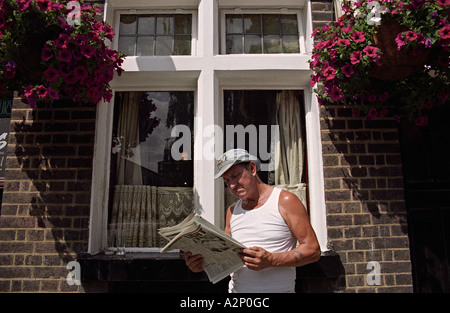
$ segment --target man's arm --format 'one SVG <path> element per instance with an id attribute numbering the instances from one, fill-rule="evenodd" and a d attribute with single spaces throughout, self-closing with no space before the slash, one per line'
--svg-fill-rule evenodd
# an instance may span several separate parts
<path id="1" fill-rule="evenodd" d="M 305 208 L 299 199 L 293 194 L 286 191 L 282 191 L 280 196 L 279 205 L 279 212 L 286 222 L 289 228 L 299 243 L 297 247 L 291 251 L 279 253 L 271 253 L 260 247 L 252 247 L 243 250 L 241 257 L 248 269 L 259 270 L 270 267 L 292 267 L 301 266 L 318 261 L 320 257 L 320 247 L 314 231 L 311 226 L 308 215 Z"/>

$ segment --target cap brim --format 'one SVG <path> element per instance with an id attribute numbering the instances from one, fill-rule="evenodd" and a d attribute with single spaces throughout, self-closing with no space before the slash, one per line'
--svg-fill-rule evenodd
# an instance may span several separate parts
<path id="1" fill-rule="evenodd" d="M 234 165 L 242 163 L 254 162 L 256 165 L 258 171 L 260 168 L 260 162 L 257 158 L 250 155 L 250 156 L 251 157 L 242 159 L 243 158 L 237 158 L 234 162 L 224 166 L 214 177 L 214 179 L 220 178 L 220 177 Z"/>
<path id="2" fill-rule="evenodd" d="M 234 162 L 230 164 L 223 167 L 214 177 L 214 179 L 218 179 L 219 178 L 229 169 L 234 165 L 238 163 Z"/>

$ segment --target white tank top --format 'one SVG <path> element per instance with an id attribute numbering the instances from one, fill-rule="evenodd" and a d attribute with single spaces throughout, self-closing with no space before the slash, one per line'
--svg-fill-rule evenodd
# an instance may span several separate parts
<path id="1" fill-rule="evenodd" d="M 241 199 L 236 203 L 234 209 L 230 222 L 231 236 L 247 247 L 257 246 L 261 247 L 272 253 L 284 252 L 289 251 L 295 248 L 297 240 L 290 231 L 278 208 L 279 198 L 282 189 L 275 187 L 268 199 L 261 207 L 250 210 L 243 209 Z M 258 292 L 277 293 L 281 293 L 294 292 L 296 273 L 295 267 L 279 267 L 269 268 L 259 271 L 251 270 L 244 266 L 232 274 L 229 286 L 229 292 L 236 293 L 254 293 Z"/>

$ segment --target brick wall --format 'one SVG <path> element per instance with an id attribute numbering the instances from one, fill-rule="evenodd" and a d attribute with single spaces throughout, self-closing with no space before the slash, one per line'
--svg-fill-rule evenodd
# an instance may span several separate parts
<path id="1" fill-rule="evenodd" d="M 379 120 L 367 121 L 358 117 L 352 117 L 352 109 L 338 106 L 321 107 L 321 120 L 325 185 L 325 193 L 327 209 L 327 222 L 330 247 L 339 254 L 345 273 L 339 290 L 349 292 L 412 292 L 410 256 L 404 196 L 402 168 L 397 129 L 397 123 L 393 120 Z M 380 285 L 371 285 L 367 283 L 367 277 L 372 278 L 373 267 L 366 268 L 371 260 L 380 264 Z"/>
<path id="2" fill-rule="evenodd" d="M 5 185 L 0 220 L 0 291 L 43 291 L 47 292 L 68 291 L 78 291 L 79 287 L 67 285 L 66 278 L 69 272 L 66 268 L 67 263 L 75 258 L 77 253 L 87 250 L 89 209 L 93 150 L 96 111 L 94 105 L 78 105 L 66 100 L 56 103 L 50 108 L 31 109 L 19 99 L 14 99 L 11 119 L 5 179 Z"/>
<path id="3" fill-rule="evenodd" d="M 321 124 L 328 233 L 330 248 L 338 254 L 343 267 L 343 275 L 332 288 L 338 292 L 412 292 L 411 266 L 404 194 L 402 167 L 397 123 L 391 119 L 367 121 L 359 117 L 353 117 L 352 109 L 340 106 L 321 107 Z M 312 0 L 312 9 L 314 27 L 319 27 L 329 23 L 335 18 L 332 0 Z M 367 264 L 373 261 L 378 262 L 381 280 L 379 284 L 372 284 L 374 267 Z M 367 277 L 372 285 L 368 284 Z"/>

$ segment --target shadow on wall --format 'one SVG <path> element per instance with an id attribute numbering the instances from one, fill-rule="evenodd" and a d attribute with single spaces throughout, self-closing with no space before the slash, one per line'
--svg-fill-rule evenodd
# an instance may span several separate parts
<path id="1" fill-rule="evenodd" d="M 361 203 L 363 212 L 367 211 L 372 215 L 374 224 L 388 224 L 393 222 L 394 218 L 399 225 L 403 234 L 407 234 L 407 226 L 403 174 L 398 132 L 399 125 L 392 119 L 377 119 L 369 121 L 359 117 L 353 118 L 352 109 L 337 106 L 321 107 L 325 124 L 321 125 L 329 131 L 322 140 L 327 141 L 331 140 L 331 144 L 324 144 L 324 157 L 329 157 L 335 164 L 323 164 L 330 167 L 325 169 L 328 174 L 328 178 L 334 178 L 341 179 L 345 185 L 336 187 L 342 189 L 335 194 L 337 200 L 353 202 L 357 205 Z"/>
<path id="2" fill-rule="evenodd" d="M 23 116 L 23 121 L 12 123 L 13 130 L 16 134 L 16 147 L 14 152 L 22 172 L 10 175 L 20 175 L 21 178 L 10 177 L 10 179 L 21 179 L 20 202 L 24 204 L 29 204 L 29 215 L 37 217 L 37 227 L 45 229 L 51 229 L 51 236 L 45 233 L 43 240 L 54 240 L 54 249 L 65 263 L 73 259 L 79 251 L 87 251 L 89 208 L 91 184 L 93 147 L 95 132 L 95 105 L 87 104 L 79 105 L 67 100 L 58 100 L 50 107 L 38 108 L 28 113 L 28 121 Z M 38 249 L 45 253 L 51 252 L 51 248 L 43 241 Z M 20 103 L 19 108 L 27 108 L 26 104 Z"/>

